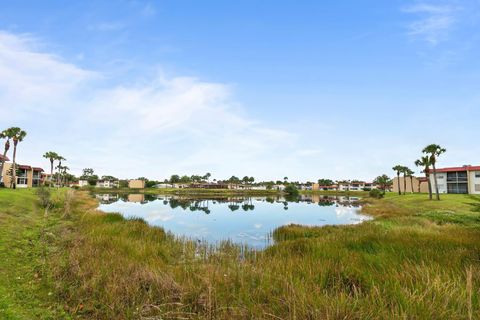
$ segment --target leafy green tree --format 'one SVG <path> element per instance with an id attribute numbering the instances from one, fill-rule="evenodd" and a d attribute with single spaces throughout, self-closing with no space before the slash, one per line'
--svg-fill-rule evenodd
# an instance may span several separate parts
<path id="1" fill-rule="evenodd" d="M 334 181 L 330 179 L 319 179 L 318 182 L 319 185 L 324 186 L 330 186 L 334 185 Z"/>
<path id="2" fill-rule="evenodd" d="M 92 174 L 94 175 L 89 176 L 87 179 L 88 184 L 91 186 L 95 186 L 97 184 L 98 180 L 98 175 Z"/>
<path id="3" fill-rule="evenodd" d="M 400 175 L 403 172 L 404 166 L 398 165 L 395 166 L 391 169 L 396 172 L 397 176 L 398 190 L 398 194 L 401 195 Z"/>
<path id="4" fill-rule="evenodd" d="M 208 183 L 211 176 L 211 173 L 207 172 L 203 177 L 203 179 L 207 181 Z"/>
<path id="5" fill-rule="evenodd" d="M 193 179 L 197 179 L 194 176 L 190 177 L 186 175 L 183 175 L 179 180 L 179 182 L 184 183 L 189 183 L 193 181 L 195 180 Z"/>
<path id="6" fill-rule="evenodd" d="M 145 187 L 148 188 L 152 188 L 159 183 L 157 182 L 159 181 L 151 180 L 147 180 L 145 183 Z"/>
<path id="7" fill-rule="evenodd" d="M 231 176 L 227 181 L 231 183 L 237 184 L 240 183 L 240 179 L 239 178 L 235 176 Z"/>
<path id="8" fill-rule="evenodd" d="M 27 134 L 25 131 L 17 127 L 13 127 L 12 130 L 13 135 L 12 139 L 14 147 L 13 150 L 12 169 L 12 173 L 11 177 L 12 177 L 11 183 L 11 187 L 16 188 L 16 159 L 17 147 L 19 142 L 23 141 Z"/>
<path id="9" fill-rule="evenodd" d="M 290 184 L 285 188 L 284 192 L 288 194 L 286 195 L 293 196 L 298 196 L 299 192 L 297 188 L 292 184 Z"/>
<path id="10" fill-rule="evenodd" d="M 171 176 L 169 182 L 173 184 L 174 183 L 179 183 L 180 181 L 180 176 L 175 174 Z"/>
<path id="11" fill-rule="evenodd" d="M 431 144 L 427 146 L 421 151 L 425 154 L 429 155 L 430 159 L 430 163 L 433 169 L 433 173 L 435 184 L 436 200 L 440 200 L 440 196 L 439 192 L 437 176 L 436 171 L 436 164 L 438 157 L 442 154 L 446 152 L 446 149 L 436 144 Z"/>
<path id="12" fill-rule="evenodd" d="M 91 168 L 84 168 L 82 171 L 82 176 L 79 178 L 83 180 L 88 180 L 88 178 L 92 176 L 94 174 L 94 170 Z"/>
<path id="13" fill-rule="evenodd" d="M 3 170 L 7 154 L 10 148 L 10 140 L 14 137 L 15 133 L 16 132 L 15 127 L 11 127 L 2 131 L 0 134 L 0 139 L 6 139 L 4 147 L 4 151 L 3 156 L 1 160 L 0 167 L 0 181 L 1 183 L 2 179 Z"/>
<path id="14" fill-rule="evenodd" d="M 421 158 L 415 161 L 415 165 L 418 167 L 422 167 L 424 172 L 426 176 L 428 187 L 429 195 L 429 199 L 432 200 L 432 187 L 430 179 L 430 165 L 431 167 L 430 157 L 428 156 L 422 156 Z"/>
<path id="15" fill-rule="evenodd" d="M 393 183 L 391 178 L 389 177 L 385 174 L 382 175 L 377 177 L 373 182 L 375 184 L 379 186 L 379 190 L 380 188 L 385 194 L 386 190 L 390 190 L 391 187 Z"/>

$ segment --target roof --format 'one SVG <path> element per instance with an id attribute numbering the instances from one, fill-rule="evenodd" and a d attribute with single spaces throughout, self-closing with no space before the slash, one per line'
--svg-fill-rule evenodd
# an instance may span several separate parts
<path id="1" fill-rule="evenodd" d="M 27 165 L 18 165 L 17 169 L 18 167 L 18 169 L 29 170 L 33 168 Z"/>
<path id="2" fill-rule="evenodd" d="M 44 170 L 42 168 L 36 167 L 31 168 L 34 170 L 32 171 L 38 171 L 43 172 Z"/>
<path id="3" fill-rule="evenodd" d="M 448 172 L 467 171 L 480 171 L 480 166 L 463 166 L 461 167 L 454 167 L 440 168 L 436 168 L 436 171 L 437 173 L 442 172 Z M 429 172 L 433 172 L 433 169 L 430 169 Z"/>
<path id="4" fill-rule="evenodd" d="M 9 161 L 11 160 L 7 157 L 0 154 L 0 162 L 2 160 Z"/>

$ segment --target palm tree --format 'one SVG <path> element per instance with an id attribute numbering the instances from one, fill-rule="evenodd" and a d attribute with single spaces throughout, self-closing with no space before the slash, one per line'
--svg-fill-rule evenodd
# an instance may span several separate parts
<path id="1" fill-rule="evenodd" d="M 66 175 L 68 170 L 70 170 L 69 167 L 65 166 L 58 165 L 57 167 L 58 171 L 58 179 L 60 179 L 60 185 L 63 186 L 66 184 Z"/>
<path id="2" fill-rule="evenodd" d="M 406 194 L 407 182 L 406 183 L 407 179 L 408 167 L 404 166 L 402 168 L 403 178 L 404 178 L 403 181 L 404 190 L 403 191 L 403 195 L 405 195 Z"/>
<path id="3" fill-rule="evenodd" d="M 208 183 L 211 176 L 211 173 L 207 172 L 203 178 L 204 178 Z"/>
<path id="4" fill-rule="evenodd" d="M 56 161 L 57 159 L 59 162 L 58 167 L 57 165 L 58 170 L 57 181 L 57 185 L 60 184 L 60 170 L 62 167 L 62 161 L 66 161 L 66 160 L 63 156 L 57 155 Z"/>
<path id="5" fill-rule="evenodd" d="M 398 194 L 400 195 L 402 194 L 401 191 L 400 179 L 400 175 L 403 171 L 404 167 L 405 166 L 397 165 L 393 167 L 392 170 L 396 171 L 397 175 L 398 190 Z"/>
<path id="6" fill-rule="evenodd" d="M 3 156 L 1 160 L 0 167 L 0 182 L 2 181 L 2 177 L 4 165 L 6 160 L 6 155 L 10 148 L 10 141 L 13 137 L 15 134 L 15 128 L 10 128 L 3 130 L 0 134 L 0 138 L 2 139 L 6 139 L 4 147 L 4 151 Z"/>
<path id="7" fill-rule="evenodd" d="M 405 168 L 405 173 L 408 178 L 410 178 L 411 188 L 411 193 L 414 193 L 413 182 L 413 178 L 414 170 L 413 172 L 410 168 L 406 167 Z"/>
<path id="8" fill-rule="evenodd" d="M 16 188 L 16 156 L 17 146 L 19 142 L 23 141 L 27 134 L 25 131 L 17 127 L 13 127 L 15 128 L 11 128 L 13 134 L 12 139 L 14 146 L 12 164 L 12 170 L 11 175 L 12 179 L 11 182 L 11 186 L 12 188 Z"/>
<path id="9" fill-rule="evenodd" d="M 284 177 L 284 182 L 287 183 L 288 179 L 288 177 Z"/>
<path id="10" fill-rule="evenodd" d="M 446 152 L 446 149 L 436 144 L 430 144 L 423 149 L 422 152 L 428 155 L 429 155 L 431 164 L 433 169 L 433 173 L 435 184 L 436 200 L 440 200 L 437 177 L 436 172 L 436 162 L 438 157 L 442 154 Z"/>
<path id="11" fill-rule="evenodd" d="M 59 156 L 56 152 L 50 151 L 48 152 L 46 152 L 43 156 L 44 158 L 49 159 L 51 168 L 51 172 L 50 179 L 54 178 L 53 177 L 54 162 Z"/>
<path id="12" fill-rule="evenodd" d="M 423 171 L 425 173 L 427 180 L 429 195 L 429 199 L 432 200 L 432 188 L 430 180 L 430 164 L 431 166 L 430 157 L 428 156 L 424 156 L 419 159 L 415 161 L 415 165 L 419 167 L 423 167 L 424 168 Z"/>

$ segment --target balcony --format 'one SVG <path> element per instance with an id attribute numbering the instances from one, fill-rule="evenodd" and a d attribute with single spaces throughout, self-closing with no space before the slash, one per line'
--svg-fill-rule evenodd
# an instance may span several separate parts
<path id="1" fill-rule="evenodd" d="M 28 179 L 25 177 L 17 177 L 17 183 L 15 184 L 20 185 L 28 185 Z"/>

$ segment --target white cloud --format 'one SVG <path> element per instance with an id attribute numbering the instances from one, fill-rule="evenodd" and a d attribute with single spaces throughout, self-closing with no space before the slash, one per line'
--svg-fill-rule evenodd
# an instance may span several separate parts
<path id="1" fill-rule="evenodd" d="M 286 131 L 268 127 L 244 114 L 243 108 L 234 99 L 231 88 L 226 84 L 203 81 L 197 78 L 160 75 L 154 78 L 131 85 L 109 86 L 108 80 L 102 75 L 63 61 L 59 57 L 39 50 L 40 42 L 27 35 L 18 35 L 2 32 L 0 36 L 0 110 L 8 116 L 0 121 L 1 127 L 11 125 L 5 118 L 33 133 L 24 142 L 23 155 L 38 159 L 44 151 L 55 149 L 68 158 L 70 167 L 79 172 L 83 166 L 96 168 L 99 174 L 109 174 L 125 177 L 148 176 L 159 178 L 175 173 L 191 174 L 212 171 L 222 178 L 229 174 L 259 174 L 264 166 L 267 172 L 275 156 L 279 156 L 285 147 L 292 147 L 296 136 Z"/>
<path id="2" fill-rule="evenodd" d="M 436 45 L 442 41 L 446 40 L 451 30 L 457 21 L 456 14 L 458 12 L 458 8 L 453 6 L 423 3 L 419 3 L 402 9 L 404 12 L 418 16 L 417 20 L 412 22 L 408 25 L 409 35 L 415 38 L 419 38 L 427 42 L 432 45 Z"/>
<path id="3" fill-rule="evenodd" d="M 80 88 L 82 84 L 97 77 L 94 72 L 84 70 L 68 63 L 64 62 L 57 56 L 37 51 L 39 42 L 29 35 L 16 35 L 0 31 L 0 112 L 8 117 L 12 117 L 28 111 L 45 112 L 52 111 L 53 107 L 63 103 L 64 99 Z"/>

